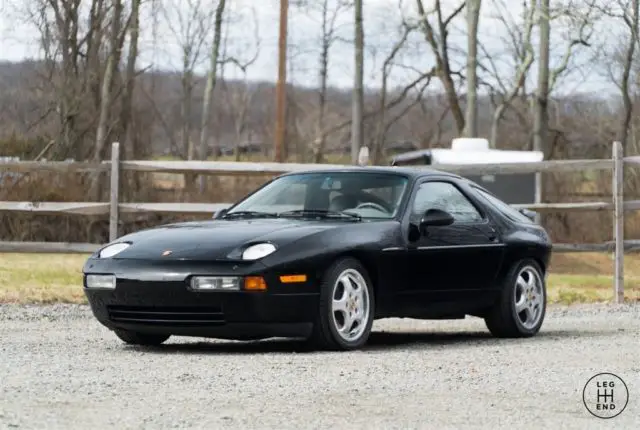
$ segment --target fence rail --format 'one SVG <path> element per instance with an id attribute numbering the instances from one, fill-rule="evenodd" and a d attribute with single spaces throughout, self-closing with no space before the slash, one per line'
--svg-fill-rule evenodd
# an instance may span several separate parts
<path id="1" fill-rule="evenodd" d="M 119 143 L 113 143 L 111 160 L 100 163 L 70 162 L 40 162 L 8 160 L 0 163 L 1 172 L 29 173 L 33 171 L 76 172 L 110 172 L 111 194 L 109 202 L 100 203 L 74 202 L 0 202 L 0 212 L 14 212 L 48 214 L 67 214 L 85 216 L 109 215 L 110 241 L 118 237 L 119 220 L 120 214 L 141 213 L 172 213 L 204 215 L 212 216 L 216 212 L 229 207 L 232 203 L 120 203 L 119 198 L 120 174 L 124 171 L 182 174 L 188 173 L 208 175 L 243 176 L 271 176 L 292 172 L 347 167 L 343 165 L 289 163 L 268 163 L 205 161 L 120 161 Z M 577 172 L 587 170 L 611 171 L 612 175 L 612 201 L 559 203 L 536 203 L 513 206 L 543 212 L 614 211 L 613 241 L 600 244 L 554 244 L 554 252 L 615 252 L 614 290 L 616 302 L 622 302 L 624 295 L 623 285 L 624 252 L 640 251 L 640 241 L 624 241 L 624 212 L 640 210 L 640 200 L 623 201 L 623 173 L 625 165 L 636 167 L 640 164 L 640 156 L 622 158 L 622 144 L 614 141 L 612 159 L 557 160 L 523 163 L 457 165 L 438 165 L 437 169 L 463 175 L 562 172 Z M 99 244 L 36 242 L 0 242 L 0 252 L 85 253 L 92 252 L 98 248 Z"/>
<path id="2" fill-rule="evenodd" d="M 72 202 L 68 203 L 52 202 L 6 202 L 0 202 L 0 212 L 11 212 L 44 214 L 79 215 L 104 215 L 110 213 L 110 203 L 78 203 Z M 144 213 L 187 214 L 202 214 L 211 215 L 223 209 L 230 207 L 232 203 L 118 203 L 119 213 Z M 533 210 L 539 212 L 587 212 L 613 210 L 615 204 L 607 202 L 587 202 L 583 203 L 566 203 L 512 204 L 513 207 Z M 630 211 L 640 210 L 640 200 L 624 201 L 624 211 Z"/>
<path id="3" fill-rule="evenodd" d="M 154 173 L 162 173 L 183 174 L 188 173 L 208 175 L 249 176 L 275 175 L 299 171 L 318 170 L 329 168 L 342 168 L 351 166 L 332 164 L 322 164 L 255 162 L 199 161 L 143 161 L 123 161 L 119 163 L 118 170 Z M 472 175 L 477 174 L 499 174 L 551 172 L 574 172 L 586 170 L 611 170 L 614 164 L 612 159 L 593 160 L 550 160 L 538 162 L 490 164 L 450 165 L 444 164 L 438 165 L 438 169 L 458 174 Z M 68 171 L 83 172 L 99 171 L 106 172 L 111 170 L 111 160 L 100 163 L 10 161 L 1 164 L 4 171 L 10 172 L 27 173 L 35 170 L 64 172 Z M 640 156 L 637 161 L 630 161 L 640 165 Z"/>

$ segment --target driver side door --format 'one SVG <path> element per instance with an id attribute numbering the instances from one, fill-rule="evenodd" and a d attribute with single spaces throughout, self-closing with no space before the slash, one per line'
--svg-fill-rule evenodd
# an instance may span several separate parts
<path id="1" fill-rule="evenodd" d="M 500 265 L 504 246 L 493 223 L 481 209 L 472 202 L 455 182 L 443 179 L 425 181 L 419 184 L 410 207 L 409 223 L 420 231 L 420 220 L 428 209 L 440 209 L 452 215 L 454 223 L 444 226 L 427 226 L 408 246 L 408 261 L 415 287 L 420 289 L 420 297 L 428 303 L 443 302 L 459 303 L 467 300 L 476 301 L 484 298 L 491 287 Z"/>

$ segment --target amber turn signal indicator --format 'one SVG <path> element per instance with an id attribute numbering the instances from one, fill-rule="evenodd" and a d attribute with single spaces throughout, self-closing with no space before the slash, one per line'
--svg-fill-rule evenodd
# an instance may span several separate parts
<path id="1" fill-rule="evenodd" d="M 263 291 L 267 290 L 267 286 L 265 281 L 262 277 L 256 276 L 249 276 L 244 279 L 244 290 L 255 291 Z"/>
<path id="2" fill-rule="evenodd" d="M 299 275 L 283 275 L 279 278 L 282 283 L 297 283 L 306 282 L 307 280 L 307 276 L 303 274 Z"/>

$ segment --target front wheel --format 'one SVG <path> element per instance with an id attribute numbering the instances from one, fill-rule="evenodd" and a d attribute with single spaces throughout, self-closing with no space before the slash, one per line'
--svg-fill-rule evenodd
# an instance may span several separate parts
<path id="1" fill-rule="evenodd" d="M 492 334 L 497 337 L 513 338 L 534 336 L 540 330 L 545 316 L 547 296 L 544 275 L 540 267 L 535 261 L 527 259 L 516 263 L 511 269 L 505 278 L 500 298 L 485 318 L 486 325 Z"/>
<path id="2" fill-rule="evenodd" d="M 119 329 L 113 329 L 116 336 L 126 343 L 134 345 L 151 346 L 157 346 L 161 344 L 167 340 L 171 335 L 159 334 L 154 334 L 135 332 L 127 330 Z"/>
<path id="3" fill-rule="evenodd" d="M 336 262 L 328 269 L 323 278 L 320 288 L 320 299 L 318 316 L 314 324 L 313 333 L 310 339 L 314 345 L 323 349 L 336 350 L 351 350 L 359 348 L 366 343 L 370 334 L 374 319 L 375 301 L 372 284 L 366 270 L 358 260 L 351 258 L 345 258 Z"/>

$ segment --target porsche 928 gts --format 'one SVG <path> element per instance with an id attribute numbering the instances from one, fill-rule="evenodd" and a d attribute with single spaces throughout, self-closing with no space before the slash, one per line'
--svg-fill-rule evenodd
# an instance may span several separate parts
<path id="1" fill-rule="evenodd" d="M 434 170 L 391 167 L 357 167 L 288 173 L 272 180 L 211 219 L 160 226 L 120 237 L 91 256 L 84 266 L 84 289 L 95 318 L 127 344 L 159 345 L 173 335 L 245 340 L 275 337 L 304 337 L 319 349 L 350 350 L 365 346 L 375 319 L 394 317 L 425 319 L 458 319 L 470 316 L 483 318 L 490 333 L 499 337 L 530 337 L 539 332 L 545 316 L 547 298 L 545 282 L 552 245 L 546 231 L 532 219 L 531 214 L 513 208 L 477 184 L 456 175 Z"/>

